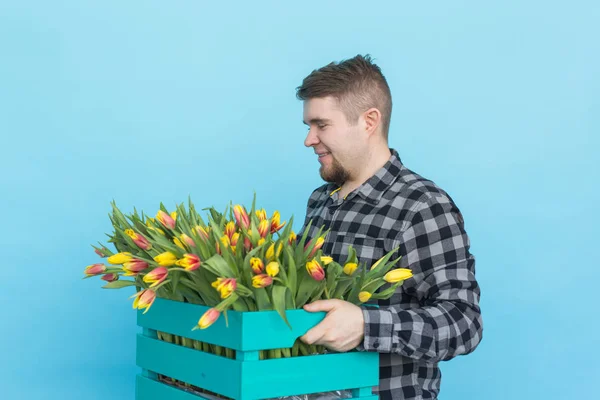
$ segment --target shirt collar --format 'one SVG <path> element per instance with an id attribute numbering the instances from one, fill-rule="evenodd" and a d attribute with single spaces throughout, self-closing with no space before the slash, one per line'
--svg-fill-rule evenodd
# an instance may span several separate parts
<path id="1" fill-rule="evenodd" d="M 397 178 L 403 166 L 402 162 L 398 153 L 394 148 L 390 148 L 391 155 L 387 162 L 372 176 L 360 186 L 345 197 L 351 196 L 354 192 L 365 200 L 372 203 L 378 203 L 383 195 L 389 187 Z M 342 188 L 332 184 L 329 186 L 329 195 L 332 196 Z"/>

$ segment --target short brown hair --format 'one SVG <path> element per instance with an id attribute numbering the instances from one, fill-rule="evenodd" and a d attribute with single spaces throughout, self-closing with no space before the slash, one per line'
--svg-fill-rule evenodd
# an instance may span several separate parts
<path id="1" fill-rule="evenodd" d="M 358 55 L 352 58 L 344 60 L 338 63 L 334 62 L 314 71 L 303 80 L 302 85 L 296 88 L 296 95 L 298 99 L 305 100 L 330 96 L 336 98 L 341 109 L 344 113 L 349 124 L 353 125 L 357 122 L 359 115 L 371 107 L 377 108 L 382 113 L 382 130 L 384 137 L 388 138 L 392 107 L 391 93 L 388 84 L 379 67 L 373 63 L 370 55 Z"/>

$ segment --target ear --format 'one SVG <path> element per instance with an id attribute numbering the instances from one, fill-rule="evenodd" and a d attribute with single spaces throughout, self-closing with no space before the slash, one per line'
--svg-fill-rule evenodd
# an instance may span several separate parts
<path id="1" fill-rule="evenodd" d="M 368 135 L 370 136 L 374 134 L 378 131 L 378 129 L 381 124 L 382 116 L 380 111 L 376 108 L 371 108 L 365 112 L 363 116 L 365 123 L 365 128 Z"/>

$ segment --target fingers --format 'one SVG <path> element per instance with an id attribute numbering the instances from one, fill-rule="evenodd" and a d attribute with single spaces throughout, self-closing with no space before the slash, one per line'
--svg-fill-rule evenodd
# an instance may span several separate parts
<path id="1" fill-rule="evenodd" d="M 324 327 L 322 323 L 321 323 L 306 332 L 306 334 L 299 338 L 303 341 L 303 342 L 309 345 L 315 344 L 316 343 L 322 339 L 326 332 L 326 327 Z"/>
<path id="2" fill-rule="evenodd" d="M 304 310 L 311 312 L 318 312 L 323 311 L 328 312 L 334 309 L 338 303 L 338 300 L 334 299 L 330 300 L 318 300 L 314 302 L 304 305 Z"/>

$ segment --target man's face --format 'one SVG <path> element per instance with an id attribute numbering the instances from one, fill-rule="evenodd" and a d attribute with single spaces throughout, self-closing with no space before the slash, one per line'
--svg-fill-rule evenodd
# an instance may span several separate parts
<path id="1" fill-rule="evenodd" d="M 320 174 L 325 181 L 340 185 L 356 174 L 356 167 L 360 164 L 361 154 L 366 149 L 360 134 L 360 124 L 353 126 L 349 125 L 344 114 L 337 105 L 337 101 L 332 97 L 308 99 L 304 103 L 303 122 L 310 127 L 307 136 L 304 142 L 305 146 L 313 148 L 321 165 Z"/>

